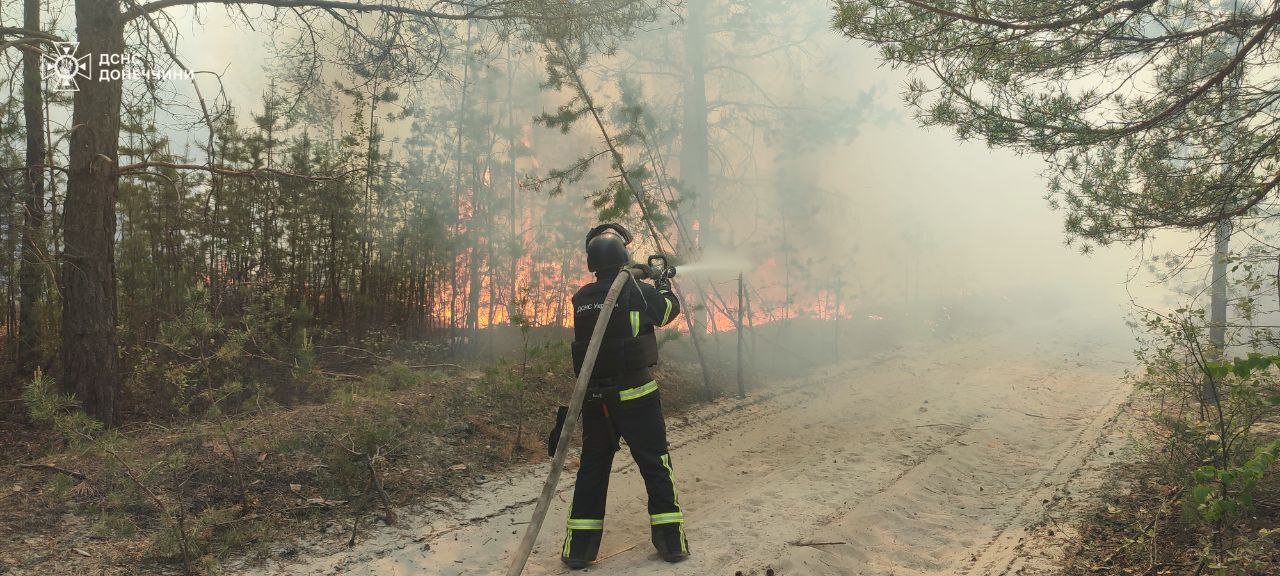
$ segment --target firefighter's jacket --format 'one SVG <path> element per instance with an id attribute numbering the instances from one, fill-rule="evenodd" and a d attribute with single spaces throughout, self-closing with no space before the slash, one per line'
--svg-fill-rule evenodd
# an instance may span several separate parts
<path id="1" fill-rule="evenodd" d="M 658 355 L 655 328 L 667 325 L 680 314 L 680 302 L 670 290 L 660 291 L 648 283 L 632 279 L 623 286 L 606 330 L 592 374 L 592 386 L 614 386 L 624 388 L 645 384 L 651 380 L 650 368 L 658 362 Z M 596 281 L 583 286 L 573 297 L 575 339 L 573 345 L 574 374 L 580 372 L 587 348 L 609 288 L 619 271 L 598 273 Z"/>

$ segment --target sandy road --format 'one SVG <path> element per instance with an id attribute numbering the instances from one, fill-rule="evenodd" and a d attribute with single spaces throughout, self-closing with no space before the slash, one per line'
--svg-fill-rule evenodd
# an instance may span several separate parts
<path id="1" fill-rule="evenodd" d="M 840 366 L 741 401 L 724 401 L 672 422 L 672 451 L 693 557 L 678 566 L 660 562 L 650 544 L 642 484 L 623 447 L 611 486 L 601 563 L 587 572 L 623 575 L 765 574 L 768 568 L 779 574 L 951 575 L 976 576 L 1007 574 L 1020 560 L 1019 540 L 1044 515 L 1044 502 L 1077 472 L 1113 421 L 1129 390 L 1118 381 L 1129 362 L 1128 347 L 1121 332 L 1046 324 L 977 339 L 923 344 Z M 455 575 L 501 574 L 529 516 L 546 464 L 491 481 L 465 506 L 377 536 L 352 550 L 259 569 L 258 574 Z M 572 476 L 568 472 L 525 574 L 567 574 L 557 559 Z"/>

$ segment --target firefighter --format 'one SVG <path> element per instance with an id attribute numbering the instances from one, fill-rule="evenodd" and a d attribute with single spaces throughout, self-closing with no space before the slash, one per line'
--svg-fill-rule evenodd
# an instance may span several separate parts
<path id="1" fill-rule="evenodd" d="M 666 562 L 680 562 L 689 556 L 682 512 L 669 452 L 659 390 L 650 370 L 658 361 L 655 328 L 669 324 L 680 313 L 680 304 L 666 277 L 658 277 L 652 285 L 633 279 L 623 287 L 604 335 L 582 409 L 582 454 L 560 559 L 571 568 L 581 569 L 596 559 L 603 532 L 607 488 L 614 454 L 625 440 L 646 484 L 652 543 Z M 586 349 L 610 285 L 625 266 L 633 265 L 627 247 L 631 240 L 631 234 L 619 224 L 605 224 L 592 229 L 586 237 L 587 267 L 597 278 L 573 295 L 575 340 L 573 346 L 575 374 L 581 369 Z M 567 408 L 561 407 L 557 425 L 548 440 L 548 453 L 553 455 Z"/>

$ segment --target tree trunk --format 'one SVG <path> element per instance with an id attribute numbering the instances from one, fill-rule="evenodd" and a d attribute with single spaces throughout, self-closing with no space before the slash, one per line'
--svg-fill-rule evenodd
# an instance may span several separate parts
<path id="1" fill-rule="evenodd" d="M 460 206 L 463 180 L 462 163 L 463 146 L 467 112 L 469 75 L 471 59 L 472 30 L 470 20 L 467 21 L 466 40 L 464 54 L 464 73 L 462 81 L 455 147 L 455 175 L 451 212 L 449 218 L 455 238 L 460 231 Z M 449 306 L 450 346 L 454 346 L 457 334 L 459 312 L 457 307 L 459 287 L 456 265 L 458 251 L 454 242 L 450 242 L 451 258 L 455 263 L 450 265 L 450 297 Z"/>
<path id="2" fill-rule="evenodd" d="M 74 94 L 70 143 L 69 176 L 64 209 L 64 249 L 61 267 L 63 300 L 62 337 L 63 386 L 76 394 L 88 415 L 107 423 L 113 422 L 119 377 L 116 336 L 116 293 L 113 247 L 116 222 L 114 209 L 118 191 L 116 175 L 122 85 L 119 79 L 99 81 L 98 74 L 107 70 L 98 66 L 99 55 L 123 54 L 124 50 L 123 25 L 118 0 L 75 0 L 79 53 L 90 57 L 90 78 L 79 80 L 79 91 Z"/>
<path id="3" fill-rule="evenodd" d="M 1209 337 L 1209 348 L 1207 356 L 1209 360 L 1221 360 L 1225 351 L 1225 327 L 1227 319 L 1227 285 L 1229 246 L 1232 226 L 1230 219 L 1224 219 L 1218 222 L 1216 229 L 1215 247 L 1212 265 Z M 1206 377 L 1203 384 L 1202 401 L 1208 404 L 1216 402 L 1218 392 L 1212 379 Z"/>
<path id="4" fill-rule="evenodd" d="M 370 92 L 369 129 L 366 153 L 366 171 L 364 189 L 364 221 L 360 242 L 361 258 L 359 282 L 360 286 L 359 290 L 361 294 L 367 297 L 371 294 L 370 285 L 370 262 L 372 255 L 373 216 L 372 211 L 372 184 L 374 177 L 374 167 L 378 154 L 376 112 L 379 94 L 378 89 L 378 83 L 375 81 Z M 362 325 L 361 331 L 369 327 Z M 369 306 L 368 298 L 364 306 Z"/>
<path id="5" fill-rule="evenodd" d="M 481 214 L 486 209 L 483 204 L 482 191 L 487 187 L 473 179 L 472 192 L 472 214 L 467 226 L 467 234 L 469 238 L 469 251 L 470 255 L 468 261 L 469 273 L 467 293 L 467 325 L 474 345 L 478 326 L 480 294 L 482 288 L 481 283 L 482 257 L 480 243 L 480 235 L 487 232 L 481 230 L 482 221 Z"/>
<path id="6" fill-rule="evenodd" d="M 5 288 L 5 308 L 4 333 L 8 336 L 16 333 L 18 322 L 17 304 L 18 300 L 17 285 L 13 282 L 7 282 Z M 0 248 L 7 254 L 18 253 L 20 223 L 22 219 L 17 210 L 9 210 L 5 227 L 4 243 Z M 16 182 L 21 176 L 17 174 L 0 174 L 0 188 L 6 195 L 3 201 L 3 206 L 17 206 L 21 202 L 20 195 L 21 185 Z M 11 258 L 4 258 L 4 272 L 6 278 L 18 278 L 19 261 Z M 7 382 L 6 387 L 18 387 L 18 381 Z"/>
<path id="7" fill-rule="evenodd" d="M 1230 218 L 1225 218 L 1217 222 L 1215 233 L 1215 245 L 1212 266 L 1209 336 L 1210 343 L 1207 360 L 1220 360 L 1224 357 L 1226 346 L 1225 336 L 1227 317 L 1227 286 L 1229 247 L 1232 225 Z M 1202 405 L 1202 417 L 1206 414 L 1209 405 L 1220 401 L 1218 384 L 1206 374 L 1203 380 L 1201 395 Z M 1233 139 L 1228 131 L 1221 144 L 1221 153 L 1223 162 L 1222 173 L 1225 177 L 1232 162 Z M 1240 73 L 1239 69 L 1228 81 L 1233 93 L 1240 89 Z M 1228 105 L 1221 110 L 1220 116 L 1226 118 L 1234 106 Z M 1243 39 L 1237 36 L 1235 50 L 1241 49 Z M 1231 2 L 1233 12 L 1238 10 L 1239 2 Z"/>
<path id="8" fill-rule="evenodd" d="M 696 243 L 699 248 L 714 240 L 710 219 L 711 215 L 712 197 L 709 184 L 709 155 L 705 77 L 706 17 L 706 0 L 689 0 L 685 44 L 686 74 L 684 90 L 683 129 L 681 155 L 681 172 L 684 180 L 696 196 L 696 215 L 698 226 Z"/>
<path id="9" fill-rule="evenodd" d="M 516 317 L 519 312 L 518 277 L 518 265 L 523 250 L 514 247 L 523 245 L 519 227 L 518 190 L 518 175 L 516 169 L 516 142 L 517 132 L 514 122 L 513 88 L 515 69 L 511 45 L 507 45 L 507 92 L 506 96 L 508 171 L 510 201 L 510 231 L 512 246 L 510 257 L 510 299 L 507 304 L 508 308 L 508 323 L 514 326 Z"/>
<path id="10" fill-rule="evenodd" d="M 40 56 L 32 51 L 24 51 L 22 60 L 23 70 L 22 94 L 26 129 L 26 161 L 24 199 L 24 221 L 19 278 L 19 334 L 17 353 L 18 368 L 25 373 L 30 372 L 37 364 L 40 330 L 40 320 L 36 309 L 44 291 L 43 251 L 45 247 L 43 230 L 45 218 L 44 207 L 44 168 L 40 167 L 45 161 L 46 149 Z M 30 30 L 40 30 L 40 0 L 24 0 L 24 27 Z"/>

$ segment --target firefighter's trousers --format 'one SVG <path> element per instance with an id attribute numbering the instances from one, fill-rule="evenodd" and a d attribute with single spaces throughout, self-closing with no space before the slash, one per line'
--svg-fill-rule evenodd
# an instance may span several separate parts
<path id="1" fill-rule="evenodd" d="M 562 554 L 566 558 L 595 559 L 603 528 L 608 485 L 614 454 L 620 447 L 619 438 L 626 441 L 644 481 L 648 496 L 648 512 L 654 543 L 661 550 L 665 541 L 667 547 L 688 553 L 688 546 L 684 533 L 684 522 L 668 449 L 664 419 L 657 384 L 652 380 L 642 385 L 624 389 L 589 389 L 582 413 L 583 448 Z"/>

